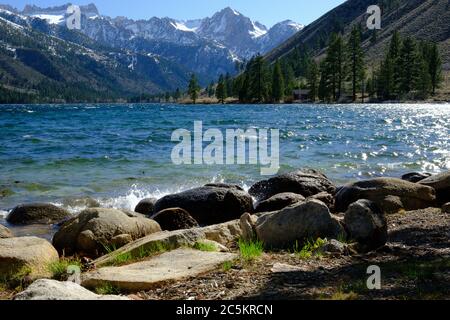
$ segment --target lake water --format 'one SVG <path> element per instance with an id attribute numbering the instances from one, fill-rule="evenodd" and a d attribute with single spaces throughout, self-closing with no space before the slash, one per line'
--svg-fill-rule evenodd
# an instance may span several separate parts
<path id="1" fill-rule="evenodd" d="M 311 167 L 322 171 L 338 184 L 354 180 L 382 176 L 398 176 L 411 171 L 439 172 L 450 169 L 450 104 L 428 105 L 258 105 L 192 106 L 161 104 L 145 105 L 18 105 L 0 106 L 0 215 L 4 215 L 15 205 L 28 202 L 43 201 L 67 205 L 73 212 L 81 209 L 67 204 L 67 199 L 92 197 L 105 206 L 132 209 L 140 199 L 151 196 L 160 196 L 213 182 L 237 183 L 247 188 L 262 178 L 259 166 L 251 165 L 216 166 L 175 166 L 171 160 L 171 152 L 176 143 L 170 141 L 173 130 L 183 128 L 193 131 L 194 121 L 203 121 L 204 129 L 211 128 L 226 129 L 271 128 L 280 130 L 280 173 L 304 167 Z"/>

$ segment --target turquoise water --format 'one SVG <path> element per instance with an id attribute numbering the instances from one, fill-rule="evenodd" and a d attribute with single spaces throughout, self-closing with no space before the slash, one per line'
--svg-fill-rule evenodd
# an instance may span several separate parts
<path id="1" fill-rule="evenodd" d="M 398 176 L 409 171 L 422 171 L 437 172 L 450 169 L 450 105 L 336 105 L 332 106 L 310 105 L 286 105 L 190 106 L 161 104 L 157 105 L 32 105 L 0 106 L 0 198 L 0 216 L 19 203 L 46 201 L 62 205 L 69 198 L 92 197 L 105 206 L 131 208 L 141 199 L 153 195 L 157 197 L 212 182 L 229 182 L 248 187 L 254 182 L 262 179 L 259 166 L 251 165 L 216 166 L 175 166 L 171 160 L 171 152 L 176 143 L 171 141 L 171 133 L 180 127 L 193 131 L 194 121 L 203 121 L 204 128 L 232 129 L 265 128 L 280 129 L 280 173 L 302 167 L 311 167 L 321 170 L 338 184 L 353 180 L 381 176 Z M 75 211 L 81 209 L 69 207 Z"/>

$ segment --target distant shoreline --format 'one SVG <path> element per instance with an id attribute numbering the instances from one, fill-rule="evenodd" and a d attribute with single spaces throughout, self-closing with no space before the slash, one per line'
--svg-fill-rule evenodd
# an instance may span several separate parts
<path id="1" fill-rule="evenodd" d="M 97 105 L 145 105 L 143 104 L 152 105 L 158 105 L 165 104 L 185 106 L 187 105 L 191 106 L 212 105 L 218 106 L 223 105 L 223 106 L 230 105 L 268 105 L 277 106 L 300 105 L 327 105 L 331 106 L 336 105 L 373 105 L 378 104 L 382 105 L 401 104 L 415 104 L 419 105 L 430 104 L 450 104 L 450 100 L 429 100 L 425 101 L 379 101 L 357 102 L 328 103 L 322 102 L 304 102 L 274 103 L 240 103 L 236 101 L 231 102 L 227 102 L 223 104 L 218 102 L 209 102 L 197 101 L 195 104 L 187 101 L 179 102 L 117 102 L 119 101 L 111 102 L 50 102 L 28 103 L 14 103 L 6 104 L 0 103 L 0 107 L 4 106 L 25 105 L 78 105 L 82 104 Z"/>

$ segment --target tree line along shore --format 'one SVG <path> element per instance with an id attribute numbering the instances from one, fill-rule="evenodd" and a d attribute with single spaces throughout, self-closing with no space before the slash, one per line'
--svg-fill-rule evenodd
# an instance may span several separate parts
<path id="1" fill-rule="evenodd" d="M 248 103 L 291 103 L 295 102 L 312 103 L 401 102 L 448 101 L 447 93 L 438 95 L 438 90 L 446 85 L 442 65 L 441 53 L 437 44 L 418 40 L 411 37 L 402 37 L 398 32 L 394 33 L 389 44 L 382 55 L 383 59 L 376 63 L 368 60 L 362 47 L 361 34 L 361 27 L 355 26 L 347 40 L 337 33 L 331 34 L 326 51 L 320 57 L 314 57 L 306 46 L 299 46 L 290 54 L 269 65 L 263 56 L 257 55 L 248 61 L 237 65 L 238 74 L 235 78 L 229 74 L 221 75 L 217 82 L 212 82 L 205 88 L 200 87 L 196 75 L 192 74 L 189 84 L 185 91 L 178 89 L 174 92 L 132 100 L 136 102 L 172 102 L 185 104 Z"/>

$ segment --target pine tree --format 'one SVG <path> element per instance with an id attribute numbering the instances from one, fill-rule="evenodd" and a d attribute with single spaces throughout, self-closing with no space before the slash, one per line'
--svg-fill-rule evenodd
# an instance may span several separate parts
<path id="1" fill-rule="evenodd" d="M 295 86 L 295 76 L 294 71 L 290 63 L 288 63 L 284 60 L 282 60 L 281 64 L 283 73 L 285 90 L 284 95 L 286 97 L 292 96 L 293 91 Z"/>
<path id="2" fill-rule="evenodd" d="M 335 92 L 334 87 L 330 74 L 331 74 L 330 67 L 329 63 L 325 60 L 320 65 L 320 80 L 318 90 L 318 96 L 320 100 L 326 102 L 330 102 L 333 95 L 333 92 Z"/>
<path id="3" fill-rule="evenodd" d="M 220 103 L 224 104 L 224 102 L 227 96 L 226 91 L 226 83 L 224 78 L 222 74 L 219 78 L 218 84 L 216 90 L 216 96 Z"/>
<path id="4" fill-rule="evenodd" d="M 330 39 L 330 43 L 327 52 L 326 62 L 327 66 L 325 75 L 331 83 L 332 96 L 334 101 L 338 101 L 341 96 L 343 87 L 343 83 L 345 79 L 344 46 L 343 40 L 341 36 L 333 33 Z"/>
<path id="5" fill-rule="evenodd" d="M 432 87 L 432 83 L 429 69 L 429 65 L 424 57 L 420 57 L 419 71 L 419 75 L 416 88 L 419 93 L 419 97 L 422 99 L 426 99 L 428 96 L 430 92 Z"/>
<path id="6" fill-rule="evenodd" d="M 310 92 L 309 93 L 310 100 L 314 102 L 318 93 L 319 81 L 319 72 L 318 67 L 315 61 L 312 60 L 309 65 L 307 79 L 307 85 Z"/>
<path id="7" fill-rule="evenodd" d="M 177 102 L 181 97 L 181 93 L 179 88 L 177 88 L 174 94 L 174 100 Z"/>
<path id="8" fill-rule="evenodd" d="M 352 31 L 347 45 L 349 53 L 349 58 L 348 65 L 350 72 L 349 77 L 352 84 L 352 97 L 354 103 L 357 98 L 357 91 L 361 86 L 361 82 L 363 81 L 364 73 L 364 56 L 363 51 L 361 45 L 361 30 L 356 25 Z"/>
<path id="9" fill-rule="evenodd" d="M 392 72 L 389 75 L 391 82 L 389 83 L 390 87 L 387 89 L 390 94 L 389 99 L 397 97 L 399 93 L 399 89 L 401 74 L 400 57 L 402 42 L 399 32 L 395 31 L 391 39 L 388 52 L 386 60 L 387 59 L 391 60 L 388 62 L 389 68 L 390 66 L 389 72 Z"/>
<path id="10" fill-rule="evenodd" d="M 262 56 L 258 55 L 250 61 L 249 84 L 249 88 L 248 95 L 251 102 L 256 101 L 254 102 L 262 103 L 267 101 L 269 96 L 269 83 L 270 85 L 268 69 L 265 61 Z"/>
<path id="11" fill-rule="evenodd" d="M 213 97 L 215 94 L 215 85 L 213 81 L 211 81 L 207 89 L 208 95 L 208 97 Z"/>
<path id="12" fill-rule="evenodd" d="M 277 61 L 274 66 L 273 70 L 272 81 L 272 98 L 275 103 L 277 103 L 283 100 L 285 91 L 283 75 L 281 69 L 281 65 L 279 61 Z"/>
<path id="13" fill-rule="evenodd" d="M 430 78 L 430 80 L 432 88 L 432 94 L 435 95 L 437 87 L 438 89 L 442 80 L 442 61 L 438 47 L 436 43 L 433 44 L 432 44 L 428 54 L 428 63 Z"/>
<path id="14" fill-rule="evenodd" d="M 191 98 L 191 99 L 193 102 L 193 104 L 195 104 L 199 94 L 201 88 L 200 87 L 198 83 L 198 81 L 195 75 L 196 74 L 192 74 L 189 84 L 188 89 L 188 93 Z"/>
<path id="15" fill-rule="evenodd" d="M 400 70 L 399 93 L 402 95 L 408 94 L 412 91 L 417 88 L 421 71 L 421 61 L 420 54 L 418 50 L 416 42 L 412 38 L 408 37 L 403 41 L 400 53 L 399 64 Z"/>
<path id="16" fill-rule="evenodd" d="M 233 95 L 233 82 L 232 78 L 228 72 L 225 77 L 226 93 L 226 97 L 232 97 Z"/>

